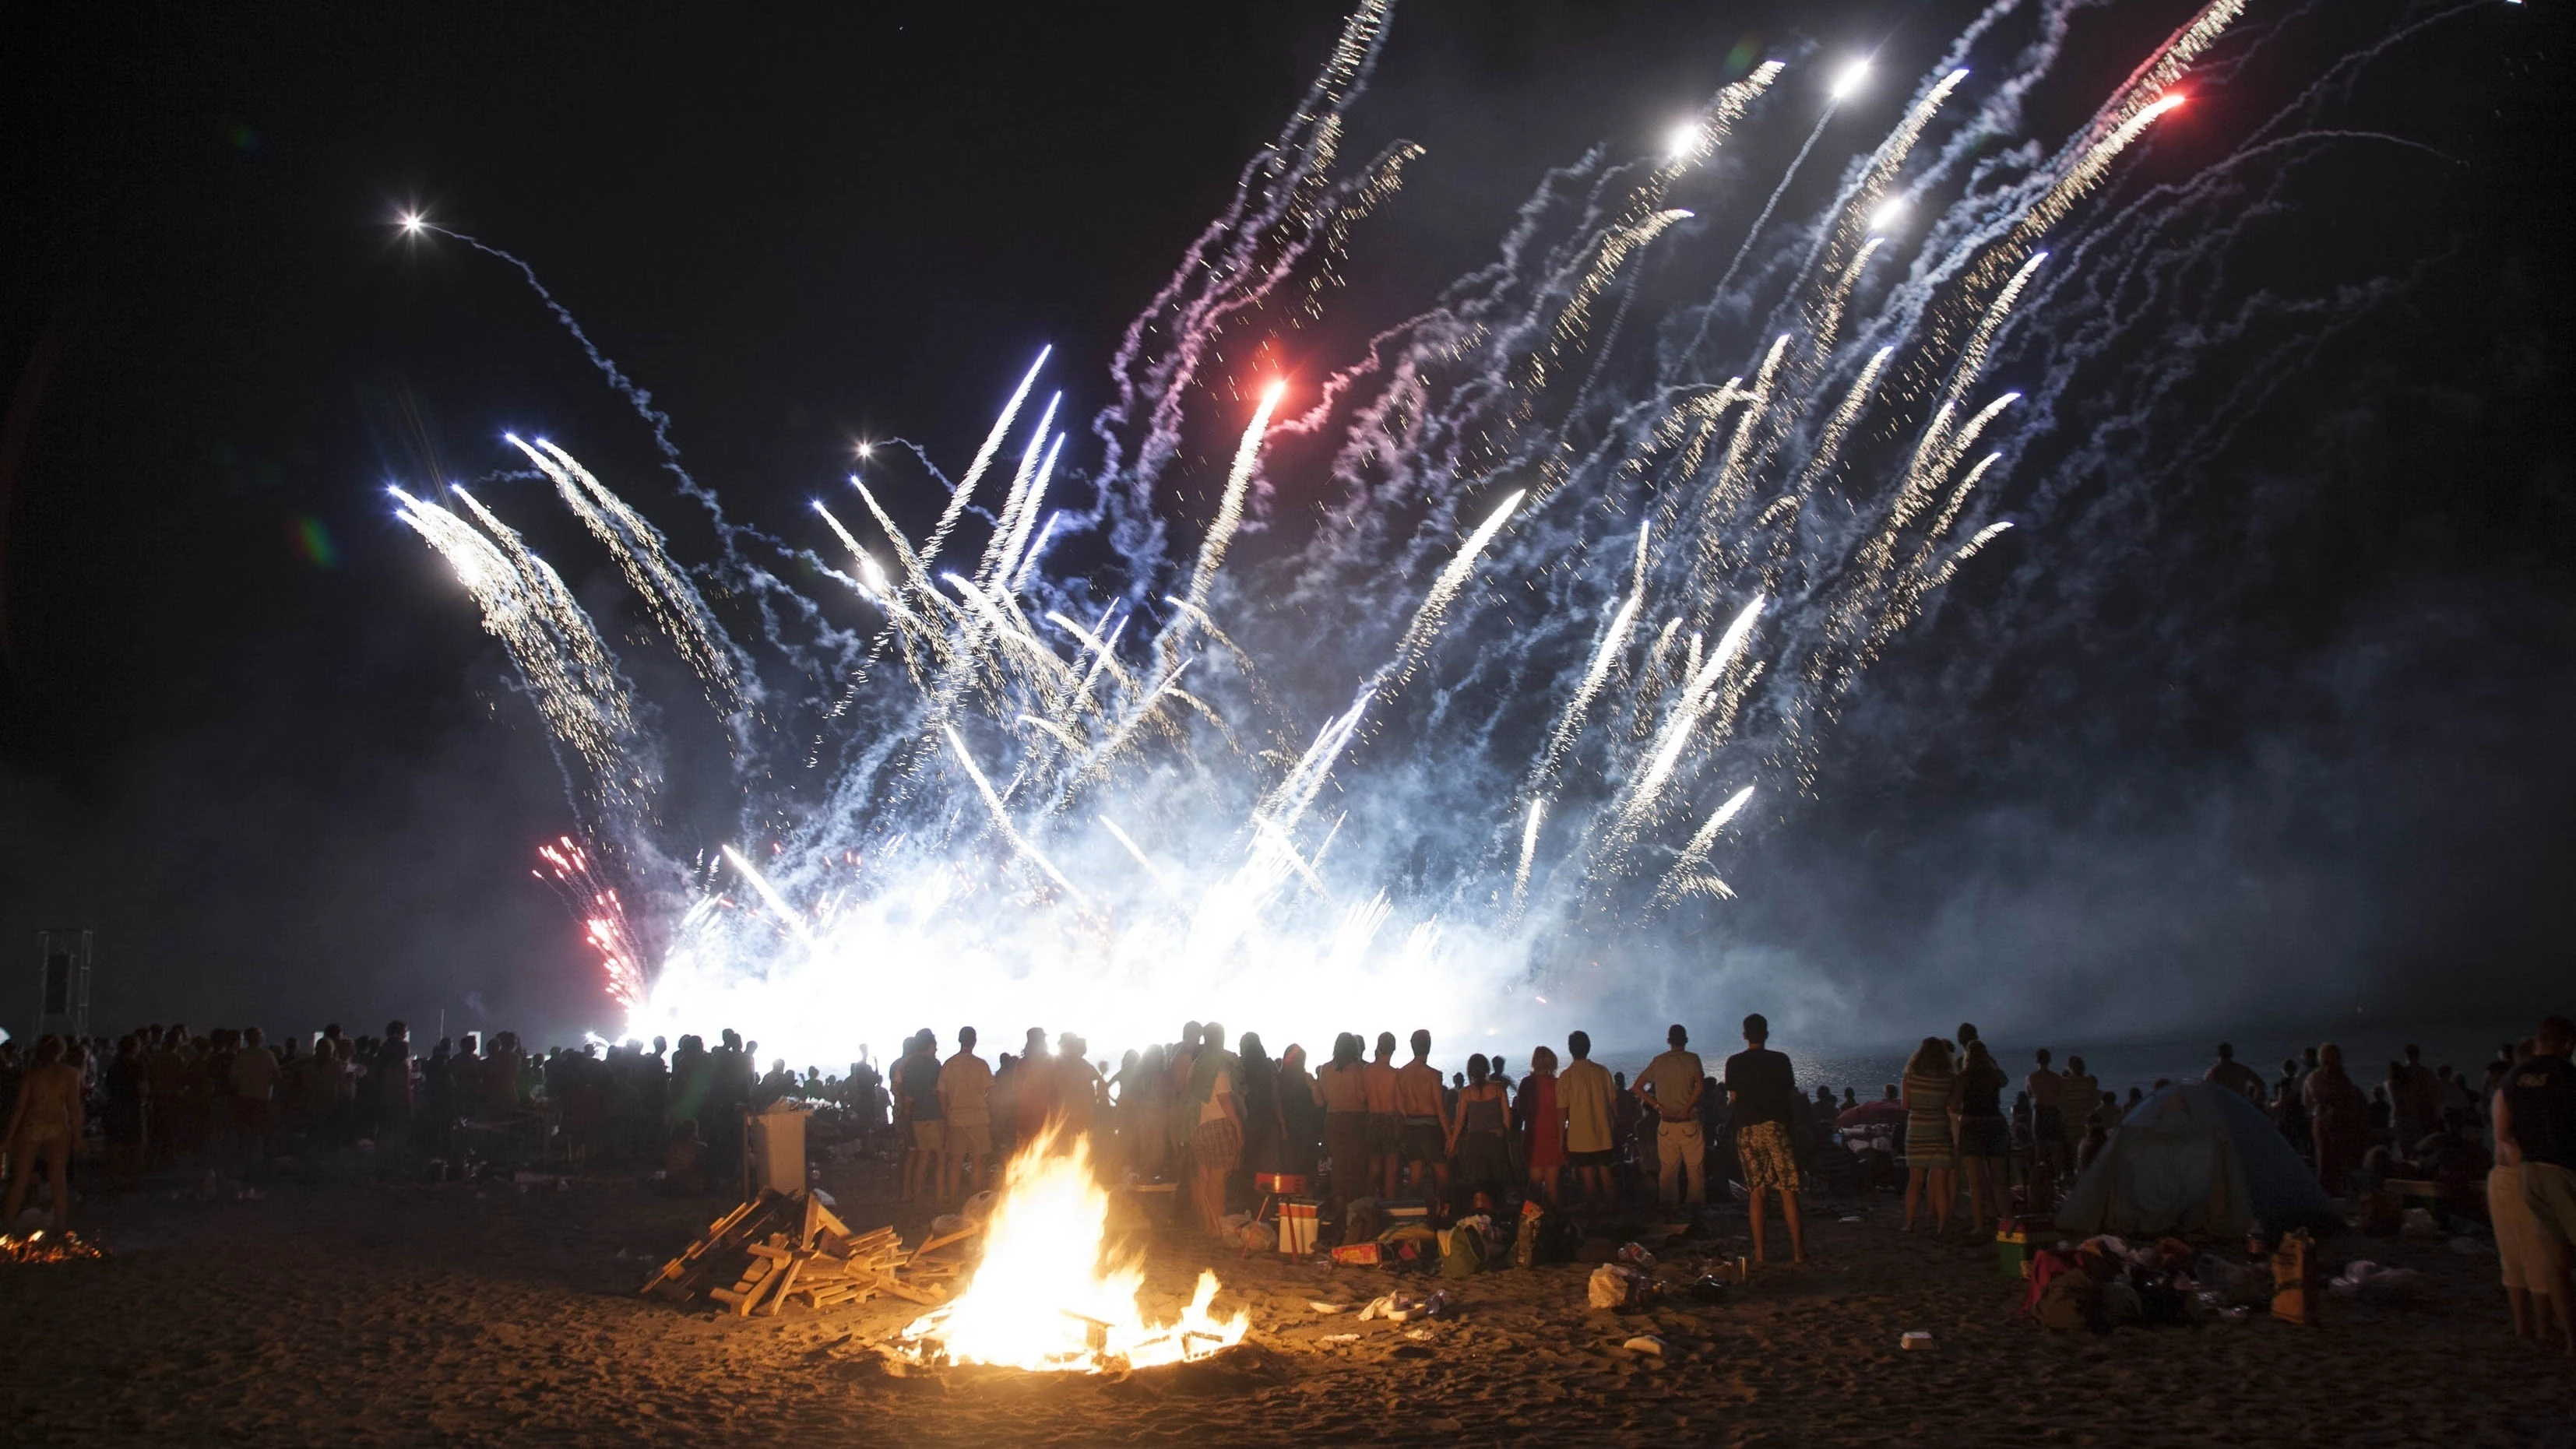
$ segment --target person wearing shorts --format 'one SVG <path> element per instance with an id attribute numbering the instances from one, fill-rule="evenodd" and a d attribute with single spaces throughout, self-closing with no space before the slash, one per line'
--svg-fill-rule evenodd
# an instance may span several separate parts
<path id="1" fill-rule="evenodd" d="M 992 1071 L 974 1051 L 978 1038 L 975 1028 L 967 1026 L 958 1030 L 959 1051 L 941 1065 L 936 1090 L 942 1108 L 939 1201 L 973 1195 L 980 1175 L 991 1174 L 1000 1187 L 1000 1175 L 993 1172 L 991 1132 Z"/>
<path id="2" fill-rule="evenodd" d="M 2500 1159 L 2509 1143 L 2519 1164 L 2521 1199 L 2543 1250 L 2518 1256 L 2527 1295 L 2553 1298 L 2562 1326 L 2576 1319 L 2576 1293 L 2571 1293 L 2570 1252 L 2576 1241 L 2576 1069 L 2567 1056 L 2576 1043 L 2576 1023 L 2553 1015 L 2542 1022 L 2529 1052 L 2514 1063 L 2494 1097 L 2492 1112 Z M 2501 1251 L 2506 1213 L 2491 1203 Z M 2576 1330 L 2567 1334 L 2567 1351 L 2576 1358 Z"/>
<path id="3" fill-rule="evenodd" d="M 1776 1190 L 1790 1234 L 1793 1264 L 1806 1264 L 1800 1184 L 1789 1134 L 1797 1092 L 1790 1058 L 1767 1047 L 1768 1020 L 1758 1012 L 1745 1017 L 1741 1030 L 1747 1049 L 1726 1059 L 1723 1081 L 1730 1098 L 1739 1158 L 1748 1191 L 1748 1216 L 1755 1263 L 1766 1261 L 1765 1197 Z"/>
<path id="4" fill-rule="evenodd" d="M 2572 1332 L 2568 1306 L 2555 1296 L 2555 1288 L 2566 1267 L 2566 1247 L 2543 1230 L 2526 1197 L 2519 1151 L 2509 1142 L 2499 1142 L 2498 1156 L 2515 1160 L 2498 1162 L 2489 1173 L 2487 1198 L 2504 1287 L 2517 1336 L 2538 1340 L 2554 1321 L 2562 1337 Z"/>
<path id="5" fill-rule="evenodd" d="M 1567 1157 L 1583 1189 L 1586 1206 L 1597 1208 L 1612 1200 L 1612 1175 L 1616 1160 L 1615 1107 L 1620 1092 L 1608 1070 L 1589 1059 L 1590 1040 L 1586 1031 L 1570 1032 L 1567 1045 L 1572 1060 L 1558 1074 L 1557 1095 L 1567 1121 Z"/>
<path id="6" fill-rule="evenodd" d="M 1375 1058 L 1364 1067 L 1363 1080 L 1366 1090 L 1368 1115 L 1369 1181 L 1380 1196 L 1391 1199 L 1397 1196 L 1404 1144 L 1403 1123 L 1399 1105 L 1399 1073 L 1392 1061 L 1397 1042 L 1392 1032 L 1381 1032 L 1376 1039 Z"/>
<path id="7" fill-rule="evenodd" d="M 1428 1030 L 1416 1029 L 1411 1035 L 1412 1060 L 1397 1070 L 1397 1108 L 1401 1121 L 1401 1156 L 1404 1162 L 1408 1190 L 1418 1197 L 1429 1195 L 1445 1202 L 1449 1183 L 1447 1143 L 1449 1127 L 1441 1074 L 1427 1062 L 1432 1039 Z"/>

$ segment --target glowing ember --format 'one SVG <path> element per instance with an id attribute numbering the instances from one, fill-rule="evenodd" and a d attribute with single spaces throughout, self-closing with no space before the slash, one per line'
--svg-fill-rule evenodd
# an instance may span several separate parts
<path id="1" fill-rule="evenodd" d="M 23 1235 L 0 1234 L 0 1262 L 22 1264 L 104 1259 L 107 1251 L 94 1241 L 70 1232 L 39 1229 Z"/>
<path id="2" fill-rule="evenodd" d="M 956 1300 L 917 1319 L 899 1336 L 907 1354 L 918 1361 L 1001 1365 L 1035 1371 L 1099 1371 L 1149 1367 L 1204 1358 L 1240 1341 L 1249 1323 L 1246 1314 L 1221 1319 L 1209 1310 L 1220 1283 L 1212 1272 L 1202 1271 L 1194 1297 L 1176 1323 L 1147 1323 L 1137 1299 L 1145 1277 L 1140 1259 L 1113 1256 L 1106 1233 L 1109 1198 L 1094 1177 L 1086 1144 L 1078 1139 L 1060 1154 L 1052 1132 L 1025 1149 L 1010 1163 L 1004 1188 L 988 1221 L 978 1272 Z"/>

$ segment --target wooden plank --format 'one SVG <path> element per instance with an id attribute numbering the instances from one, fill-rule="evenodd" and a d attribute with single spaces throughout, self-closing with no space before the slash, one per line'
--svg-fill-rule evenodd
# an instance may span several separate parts
<path id="1" fill-rule="evenodd" d="M 972 1226 L 956 1232 L 930 1239 L 912 1250 L 912 1256 L 916 1259 L 932 1251 L 966 1240 L 982 1232 L 982 1226 Z"/>
<path id="2" fill-rule="evenodd" d="M 768 1313 L 774 1317 L 779 1315 L 797 1280 L 802 1265 L 801 1261 L 791 1261 L 780 1276 L 779 1284 L 775 1292 L 770 1295 Z"/>
<path id="3" fill-rule="evenodd" d="M 936 1306 L 942 1299 L 924 1290 L 901 1283 L 887 1275 L 879 1275 L 874 1282 L 875 1288 L 922 1306 Z"/>
<path id="4" fill-rule="evenodd" d="M 747 1250 L 752 1256 L 779 1262 L 788 1261 L 796 1256 L 795 1251 L 789 1248 L 772 1246 L 765 1244 L 753 1244 L 748 1246 Z"/>

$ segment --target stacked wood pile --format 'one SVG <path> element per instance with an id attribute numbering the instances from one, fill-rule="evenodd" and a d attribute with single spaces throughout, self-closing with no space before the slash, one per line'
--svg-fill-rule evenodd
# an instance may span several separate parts
<path id="1" fill-rule="evenodd" d="M 792 1298 L 818 1310 L 885 1295 L 928 1307 L 946 1301 L 964 1267 L 963 1246 L 979 1228 L 932 1238 L 907 1251 L 892 1226 L 855 1234 L 809 1190 L 785 1193 L 765 1189 L 709 1226 L 708 1231 L 662 1267 L 641 1291 L 685 1304 L 703 1295 L 746 1317 L 758 1307 L 776 1317 Z"/>

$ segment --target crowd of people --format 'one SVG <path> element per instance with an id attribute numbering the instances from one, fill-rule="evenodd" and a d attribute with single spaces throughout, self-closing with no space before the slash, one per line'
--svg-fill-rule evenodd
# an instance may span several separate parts
<path id="1" fill-rule="evenodd" d="M 712 1049 L 694 1034 L 679 1040 L 528 1051 L 512 1032 L 469 1033 L 417 1055 L 404 1022 L 393 1021 L 381 1036 L 346 1036 L 338 1024 L 271 1043 L 257 1026 L 192 1033 L 185 1024 L 147 1026 L 113 1042 L 48 1035 L 31 1046 L 0 1042 L 0 1106 L 11 1173 L 4 1223 L 15 1220 L 37 1176 L 62 1183 L 74 1145 L 95 1127 L 105 1172 L 112 1181 L 180 1169 L 224 1179 L 255 1179 L 284 1158 L 314 1168 L 360 1160 L 378 1171 L 463 1170 L 479 1162 L 694 1171 L 700 1162 L 729 1162 L 738 1150 L 743 1108 L 826 1091 L 819 1071 L 798 1078 L 779 1060 L 764 1075 L 755 1067 L 757 1046 L 726 1030 Z"/>
<path id="2" fill-rule="evenodd" d="M 4 1225 L 15 1222 L 36 1179 L 49 1180 L 59 1223 L 72 1152 L 95 1121 L 110 1176 L 177 1167 L 245 1177 L 284 1157 L 308 1164 L 362 1155 L 380 1171 L 542 1158 L 570 1167 L 651 1168 L 684 1180 L 738 1155 L 746 1111 L 786 1097 L 828 1105 L 854 1126 L 854 1141 L 899 1155 L 901 1197 L 943 1207 L 1001 1182 L 1003 1165 L 1030 1143 L 1081 1144 L 1105 1180 L 1174 1185 L 1206 1233 L 1278 1180 L 1310 1183 L 1333 1219 L 1356 1199 L 1420 1199 L 1436 1217 L 1532 1202 L 1584 1212 L 1705 1203 L 1711 1164 L 1746 1202 L 1756 1258 L 1767 1258 L 1769 1213 L 1776 1202 L 1794 1262 L 1807 1258 L 1800 1197 L 1814 1177 L 1859 1188 L 1880 1180 L 1861 1141 L 1894 1143 L 1878 1169 L 1903 1184 L 1902 1230 L 1945 1232 L 1963 1200 L 1971 1231 L 2052 1209 L 2153 1087 L 2107 1090 L 2079 1057 L 2037 1048 L 2018 1088 L 1972 1023 L 1920 1043 L 1875 1101 L 1820 1085 L 1808 1096 L 1759 1013 L 1742 1020 L 1742 1045 L 1711 1074 L 1681 1024 L 1632 1080 L 1594 1060 L 1587 1032 L 1532 1049 L 1517 1076 L 1504 1057 L 1477 1053 L 1444 1077 L 1429 1032 L 1338 1035 L 1320 1064 L 1294 1043 L 1272 1057 L 1259 1034 L 1189 1021 L 1174 1042 L 1128 1050 L 1114 1068 L 1076 1034 L 1029 1029 L 1022 1048 L 986 1065 L 973 1027 L 958 1030 L 950 1051 L 925 1027 L 883 1071 L 863 1059 L 844 1077 L 758 1066 L 758 1046 L 725 1029 L 712 1049 L 697 1036 L 528 1052 L 510 1032 L 440 1041 L 419 1055 L 399 1020 L 378 1037 L 345 1037 L 338 1026 L 271 1044 L 260 1030 L 149 1026 L 116 1040 L 0 1043 L 0 1106 L 9 1177 Z M 2308 1049 L 2269 1081 L 2221 1042 L 2202 1079 L 2254 1102 L 2334 1195 L 2360 1202 L 2392 1182 L 2433 1183 L 2449 1203 L 2493 1221 L 2517 1327 L 2576 1341 L 2569 1322 L 2568 1243 L 2576 1237 L 2576 1027 L 2552 1016 L 2531 1039 L 2503 1045 L 2478 1077 L 2427 1064 L 2413 1045 L 2365 1090 L 2334 1043 Z"/>

